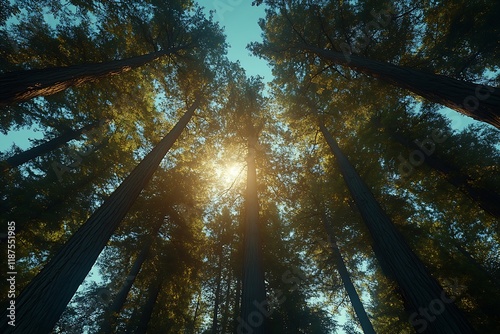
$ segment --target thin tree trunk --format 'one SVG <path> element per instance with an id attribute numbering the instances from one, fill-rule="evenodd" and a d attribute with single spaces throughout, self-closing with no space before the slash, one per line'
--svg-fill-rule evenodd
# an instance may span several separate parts
<path id="1" fill-rule="evenodd" d="M 107 62 L 76 65 L 64 67 L 58 67 L 11 72 L 0 75 L 0 107 L 10 104 L 22 102 L 40 96 L 48 96 L 65 90 L 70 87 L 75 87 L 88 82 L 92 82 L 104 77 L 123 73 L 146 64 L 166 55 L 174 53 L 182 49 L 182 47 L 177 47 L 125 59 L 111 61 Z"/>
<path id="2" fill-rule="evenodd" d="M 189 333 L 191 334 L 195 334 L 197 327 L 196 329 L 197 320 L 199 315 L 199 311 L 201 302 L 201 298 L 202 294 L 200 290 L 198 293 L 198 295 L 195 310 L 192 323 L 190 324 Z"/>
<path id="3" fill-rule="evenodd" d="M 500 129 L 500 88 L 476 84 L 451 78 L 446 76 L 429 73 L 414 69 L 395 65 L 354 55 L 345 55 L 341 53 L 305 45 L 304 50 L 312 52 L 324 59 L 329 60 L 336 64 L 345 66 L 357 71 L 382 80 L 388 83 L 408 90 L 430 101 L 443 105 L 482 122 L 488 123 Z"/>
<path id="4" fill-rule="evenodd" d="M 431 154 L 425 156 L 424 163 L 433 169 L 439 172 L 445 180 L 454 186 L 463 193 L 478 204 L 484 211 L 496 218 L 500 218 L 500 195 L 495 191 L 474 185 L 475 181 L 467 175 L 463 174 L 459 169 L 445 161 L 436 157 L 436 155 L 431 153 Z M 422 150 L 422 148 L 415 143 L 409 140 L 402 135 L 388 128 L 389 135 L 405 147 L 416 150 Z"/>
<path id="5" fill-rule="evenodd" d="M 47 153 L 62 146 L 71 140 L 79 138 L 82 134 L 100 126 L 104 122 L 100 121 L 85 126 L 77 130 L 68 130 L 61 135 L 46 142 L 42 144 L 25 151 L 17 154 L 7 159 L 3 162 L 4 166 L 4 172 L 14 167 L 16 167 L 29 161 L 37 157 Z"/>
<path id="6" fill-rule="evenodd" d="M 156 225 L 150 235 L 146 237 L 147 239 L 141 251 L 137 257 L 117 295 L 115 297 L 113 302 L 105 312 L 102 323 L 100 333 L 104 333 L 106 334 L 113 333 L 116 326 L 116 320 L 127 298 L 129 292 L 144 262 L 147 258 L 152 244 L 157 236 L 163 222 L 161 219 Z"/>
<path id="7" fill-rule="evenodd" d="M 148 290 L 148 295 L 146 303 L 142 311 L 137 330 L 134 332 L 137 334 L 146 334 L 148 327 L 154 308 L 156 301 L 161 290 L 161 282 L 158 278 L 157 281 L 153 282 L 150 286 Z"/>
<path id="8" fill-rule="evenodd" d="M 100 333 L 113 333 L 115 329 L 116 325 L 116 320 L 126 300 L 128 294 L 135 280 L 136 276 L 140 270 L 143 263 L 146 260 L 149 249 L 151 242 L 144 247 L 136 259 L 130 271 L 118 293 L 109 308 L 105 312 L 103 317 L 103 321 L 101 326 Z"/>
<path id="9" fill-rule="evenodd" d="M 226 282 L 226 289 L 224 306 L 224 310 L 222 314 L 223 314 L 221 322 L 221 332 L 226 334 L 226 330 L 228 326 L 228 322 L 230 309 L 231 285 L 232 281 L 232 272 L 233 271 L 229 270 L 228 271 Z M 228 257 L 231 258 L 231 252 Z"/>
<path id="10" fill-rule="evenodd" d="M 143 160 L 111 195 L 92 215 L 20 294 L 16 300 L 16 325 L 14 329 L 7 324 L 6 312 L 3 313 L 0 328 L 0 332 L 7 333 L 8 329 L 16 333 L 49 333 L 52 329 L 72 297 L 92 267 L 104 247 L 142 190 L 148 182 L 164 157 L 181 133 L 193 115 L 199 103 L 199 97 L 197 99 L 170 132 L 161 141 Z"/>
<path id="11" fill-rule="evenodd" d="M 96 178 L 96 175 L 89 175 L 75 183 L 70 185 L 61 185 L 53 197 L 48 198 L 51 201 L 45 201 L 45 203 L 34 203 L 28 212 L 25 210 L 21 212 L 17 211 L 16 210 L 19 205 L 13 202 L 12 198 L 8 198 L 4 201 L 0 203 L 0 211 L 7 217 L 14 218 L 13 220 L 19 221 L 23 223 L 16 224 L 16 234 L 20 233 L 45 214 L 50 214 L 59 210 L 69 202 L 73 200 L 76 195 L 75 189 L 80 190 Z M 47 182 L 53 182 L 58 181 L 54 174 L 50 173 L 47 178 Z M 102 143 L 95 148 L 97 150 L 106 143 Z M 108 164 L 103 168 L 106 169 L 115 163 Z"/>
<path id="12" fill-rule="evenodd" d="M 253 136 L 248 138 L 247 179 L 246 214 L 244 244 L 244 255 L 241 312 L 241 317 L 238 321 L 239 330 L 243 331 L 246 328 L 252 330 L 252 334 L 259 334 L 268 333 L 265 329 L 267 321 L 267 305 L 264 280 L 264 272 L 262 266 L 262 262 L 259 233 L 259 210 L 257 190 L 255 155 L 255 150 L 257 142 L 257 137 Z"/>
<path id="13" fill-rule="evenodd" d="M 213 334 L 217 334 L 218 332 L 218 317 L 220 300 L 222 275 L 222 261 L 223 257 L 222 250 L 222 246 L 221 244 L 219 245 L 218 254 L 219 255 L 218 264 L 216 282 L 216 286 L 214 306 L 212 324 L 212 332 Z"/>
<path id="14" fill-rule="evenodd" d="M 240 315 L 241 307 L 241 278 L 239 274 L 237 277 L 235 294 L 234 295 L 234 302 L 233 323 L 233 333 L 238 333 L 238 319 Z"/>
<path id="15" fill-rule="evenodd" d="M 336 266 L 355 312 L 362 328 L 365 334 L 374 334 L 376 333 L 369 319 L 364 307 L 352 282 L 350 276 L 337 244 L 336 236 L 333 230 L 331 221 L 323 211 L 322 216 L 323 223 L 327 232 L 329 244 L 331 246 L 332 254 L 334 258 Z"/>
<path id="16" fill-rule="evenodd" d="M 449 334 L 447 333 L 474 333 L 473 329 L 457 307 L 445 294 L 441 286 L 429 273 L 424 265 L 411 249 L 395 226 L 376 200 L 368 187 L 342 152 L 335 141 L 321 121 L 319 126 L 336 160 L 348 188 L 354 200 L 373 239 L 373 249 L 385 273 L 392 279 L 396 281 L 402 293 L 403 298 L 408 306 L 410 314 L 410 321 L 418 332 Z"/>

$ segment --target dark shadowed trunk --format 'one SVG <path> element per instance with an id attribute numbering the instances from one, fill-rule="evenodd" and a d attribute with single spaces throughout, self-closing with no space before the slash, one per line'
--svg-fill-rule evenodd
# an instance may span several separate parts
<path id="1" fill-rule="evenodd" d="M 71 140 L 79 138 L 82 134 L 91 130 L 103 124 L 103 121 L 99 122 L 96 122 L 85 126 L 77 130 L 68 130 L 56 138 L 52 139 L 47 142 L 15 155 L 9 158 L 4 161 L 4 170 L 7 170 L 25 163 L 37 157 L 47 153 L 62 146 Z"/>
<path id="2" fill-rule="evenodd" d="M 92 267 L 101 252 L 114 232 L 154 173 L 161 161 L 177 139 L 193 115 L 199 103 L 198 98 L 174 127 L 131 173 L 110 196 L 91 216 L 19 295 L 16 300 L 16 325 L 12 332 L 19 333 L 38 333 L 42 334 L 50 332 L 68 303 Z M 6 312 L 3 312 L 1 321 L 0 332 L 6 333 L 13 328 L 7 324 Z"/>
<path id="3" fill-rule="evenodd" d="M 158 279 L 152 282 L 148 290 L 148 296 L 145 304 L 142 309 L 141 316 L 139 320 L 139 324 L 136 331 L 133 333 L 138 334 L 146 334 L 148 327 L 154 308 L 156 301 L 161 290 L 161 281 L 162 280 Z"/>
<path id="4" fill-rule="evenodd" d="M 258 202 L 255 159 L 256 155 L 257 138 L 255 135 L 248 138 L 247 176 L 246 209 L 246 216 L 244 232 L 244 256 L 242 290 L 241 312 L 241 316 L 238 320 L 238 333 L 247 333 L 250 329 L 253 334 L 263 334 L 268 332 L 265 329 L 267 321 L 267 305 L 264 280 L 264 274 L 262 262 L 259 228 L 259 207 Z"/>
<path id="5" fill-rule="evenodd" d="M 440 285 L 429 273 L 424 265 L 411 249 L 393 223 L 376 200 L 369 188 L 364 182 L 338 146 L 332 135 L 328 131 L 322 122 L 319 123 L 320 129 L 332 151 L 345 182 L 360 212 L 373 240 L 373 249 L 382 268 L 386 275 L 397 282 L 410 315 L 410 322 L 418 332 L 447 334 L 452 333 L 474 333 L 473 329 L 457 307 L 446 295 Z"/>
<path id="6" fill-rule="evenodd" d="M 322 220 L 326 229 L 330 245 L 337 269 L 347 292 L 350 300 L 364 333 L 367 334 L 375 334 L 374 329 L 356 290 L 351 280 L 350 275 L 345 265 L 345 263 L 338 247 L 336 238 L 331 221 L 323 211 L 322 213 Z"/>
<path id="7" fill-rule="evenodd" d="M 198 293 L 195 310 L 194 312 L 193 319 L 189 325 L 188 334 L 193 334 L 197 333 L 196 330 L 199 313 L 201 302 L 202 293 L 200 290 Z"/>
<path id="8" fill-rule="evenodd" d="M 390 136 L 398 142 L 409 149 L 430 152 L 430 154 L 426 154 L 424 161 L 426 165 L 440 173 L 444 179 L 477 203 L 482 209 L 492 216 L 500 219 L 500 195 L 495 191 L 481 187 L 475 186 L 475 181 L 454 166 L 446 161 L 433 154 L 435 144 L 432 141 L 424 145 L 425 141 L 422 141 L 423 148 L 415 143 L 411 141 L 401 134 L 391 129 L 386 128 Z"/>
<path id="9" fill-rule="evenodd" d="M 175 53 L 183 48 L 178 47 L 120 60 L 116 60 L 107 62 L 76 65 L 65 67 L 59 67 L 11 72 L 0 75 L 0 106 L 4 106 L 9 104 L 22 102 L 40 96 L 48 96 L 63 91 L 68 88 L 78 86 L 87 82 L 92 82 L 104 77 L 119 74 L 141 66 L 153 61 L 163 56 Z"/>
<path id="10" fill-rule="evenodd" d="M 388 83 L 408 90 L 430 101 L 443 105 L 482 122 L 486 122 L 500 129 L 500 88 L 476 84 L 451 78 L 446 76 L 429 73 L 410 68 L 399 66 L 354 55 L 350 55 L 305 45 L 304 50 L 312 52 L 324 59 L 340 65 L 346 66 L 354 70 L 382 80 Z"/>
<path id="11" fill-rule="evenodd" d="M 160 221 L 146 238 L 147 239 L 141 251 L 134 262 L 125 281 L 113 301 L 113 302 L 105 312 L 102 323 L 100 333 L 106 333 L 104 334 L 114 333 L 116 325 L 116 320 L 127 298 L 129 292 L 144 262 L 147 258 L 152 244 L 157 236 L 160 228 L 164 220 L 160 220 Z"/>

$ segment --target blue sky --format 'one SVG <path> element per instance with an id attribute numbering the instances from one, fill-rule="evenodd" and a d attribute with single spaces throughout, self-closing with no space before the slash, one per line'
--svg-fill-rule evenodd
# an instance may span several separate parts
<path id="1" fill-rule="evenodd" d="M 262 40 L 261 35 L 261 31 L 257 21 L 265 16 L 265 11 L 263 6 L 251 6 L 251 1 L 247 0 L 201 0 L 197 2 L 208 11 L 215 10 L 214 19 L 218 21 L 221 26 L 225 27 L 225 33 L 227 36 L 227 41 L 230 45 L 228 52 L 228 58 L 233 61 L 239 60 L 242 66 L 246 71 L 249 76 L 260 75 L 264 77 L 264 81 L 268 82 L 272 80 L 272 75 L 271 70 L 266 61 L 250 55 L 250 53 L 246 48 L 248 43 Z M 452 127 L 459 130 L 470 124 L 479 123 L 472 119 L 448 108 L 443 108 L 438 111 L 449 118 L 452 122 Z"/>
<path id="2" fill-rule="evenodd" d="M 208 11 L 215 10 L 214 19 L 218 21 L 220 25 L 225 27 L 225 33 L 227 36 L 227 41 L 230 46 L 228 53 L 228 58 L 233 61 L 240 61 L 242 66 L 246 71 L 248 76 L 254 76 L 258 75 L 263 76 L 265 82 L 272 81 L 272 76 L 271 71 L 264 60 L 258 58 L 250 55 L 250 51 L 246 49 L 247 44 L 253 41 L 260 41 L 261 30 L 257 23 L 260 17 L 264 17 L 264 6 L 257 7 L 251 6 L 251 2 L 247 0 L 200 0 L 198 3 Z M 43 138 L 43 132 L 34 132 L 30 130 L 12 131 L 7 136 L 0 134 L 0 150 L 3 151 L 10 148 L 14 143 L 22 149 L 28 149 L 31 145 L 29 139 L 38 139 Z"/>
<path id="3" fill-rule="evenodd" d="M 201 0 L 199 2 L 201 6 L 205 7 L 206 11 L 215 10 L 214 19 L 218 21 L 221 26 L 225 27 L 225 33 L 227 36 L 227 41 L 230 46 L 228 53 L 228 58 L 233 61 L 239 60 L 243 68 L 245 68 L 247 75 L 252 76 L 260 75 L 264 77 L 264 81 L 272 81 L 272 76 L 271 71 L 264 60 L 258 58 L 250 55 L 250 51 L 246 49 L 247 44 L 254 41 L 261 41 L 261 30 L 258 24 L 259 18 L 263 18 L 265 14 L 263 6 L 251 6 L 251 2 L 247 0 Z"/>

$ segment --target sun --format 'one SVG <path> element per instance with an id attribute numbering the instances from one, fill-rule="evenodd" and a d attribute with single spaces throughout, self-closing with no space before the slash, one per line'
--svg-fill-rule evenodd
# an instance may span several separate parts
<path id="1" fill-rule="evenodd" d="M 216 170 L 217 177 L 220 182 L 222 186 L 227 187 L 231 186 L 231 185 L 239 180 L 242 176 L 244 167 L 242 164 L 234 163 L 229 163 L 229 164 L 218 167 Z"/>
<path id="2" fill-rule="evenodd" d="M 234 164 L 229 166 L 226 169 L 226 171 L 228 175 L 229 176 L 233 178 L 233 177 L 237 177 L 240 172 L 240 167 Z"/>

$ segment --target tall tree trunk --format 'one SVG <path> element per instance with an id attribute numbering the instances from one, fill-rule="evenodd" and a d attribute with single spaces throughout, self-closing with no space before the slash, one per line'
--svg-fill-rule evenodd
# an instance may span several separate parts
<path id="1" fill-rule="evenodd" d="M 40 96 L 48 96 L 65 90 L 70 87 L 75 87 L 87 82 L 92 82 L 104 77 L 119 74 L 141 66 L 157 59 L 163 56 L 174 53 L 182 49 L 182 47 L 177 47 L 125 59 L 111 61 L 107 62 L 76 65 L 64 67 L 58 67 L 11 72 L 0 75 L 0 107 L 10 104 L 22 102 Z"/>
<path id="2" fill-rule="evenodd" d="M 224 306 L 224 310 L 222 313 L 221 328 L 221 332 L 226 334 L 226 330 L 228 326 L 229 315 L 230 309 L 231 287 L 232 281 L 232 271 L 228 269 L 228 273 L 226 281 L 226 289 Z M 231 257 L 231 250 L 229 256 L 229 260 Z"/>
<path id="3" fill-rule="evenodd" d="M 198 97 L 175 126 L 143 160 L 111 195 L 92 215 L 20 294 L 16 300 L 16 326 L 13 328 L 7 324 L 6 311 L 2 315 L 0 332 L 6 333 L 10 330 L 16 333 L 49 333 L 52 329 L 72 297 L 90 270 L 111 236 L 119 225 L 138 196 L 150 179 L 164 157 L 181 133 L 193 115 L 199 103 Z"/>
<path id="4" fill-rule="evenodd" d="M 255 158 L 256 154 L 257 136 L 249 136 L 248 143 L 247 174 L 246 213 L 244 244 L 244 256 L 242 290 L 241 312 L 241 316 L 238 320 L 239 323 L 238 328 L 241 332 L 251 330 L 253 334 L 263 334 L 268 332 L 265 329 L 267 321 L 267 305 L 264 278 L 264 273 L 262 265 L 261 249 L 259 231 L 259 210 L 257 190 L 256 171 Z"/>
<path id="5" fill-rule="evenodd" d="M 188 333 L 190 334 L 194 334 L 197 333 L 197 323 L 201 301 L 202 293 L 200 290 L 198 293 L 195 310 L 194 313 L 192 322 L 189 325 L 189 329 Z"/>
<path id="6" fill-rule="evenodd" d="M 402 293 L 403 298 L 408 306 L 410 314 L 410 321 L 418 332 L 449 334 L 447 333 L 474 333 L 473 329 L 457 307 L 445 294 L 441 286 L 429 273 L 424 265 L 411 249 L 395 226 L 376 200 L 369 188 L 364 182 L 338 146 L 333 137 L 328 131 L 322 122 L 319 123 L 320 129 L 329 145 L 348 188 L 354 200 L 373 239 L 373 249 L 385 273 L 392 279 L 396 281 Z"/>
<path id="7" fill-rule="evenodd" d="M 157 279 L 156 281 L 153 281 L 148 290 L 148 296 L 145 304 L 142 311 L 137 330 L 134 332 L 137 334 L 146 334 L 148 327 L 154 308 L 156 301 L 161 290 L 161 280 Z"/>
<path id="8" fill-rule="evenodd" d="M 218 317 L 220 301 L 222 274 L 222 262 L 223 258 L 222 245 L 220 241 L 219 240 L 218 255 L 218 263 L 216 281 L 216 286 L 213 315 L 212 322 L 212 332 L 213 334 L 217 334 L 218 332 Z"/>
<path id="9" fill-rule="evenodd" d="M 323 223 L 327 232 L 329 244 L 331 246 L 332 254 L 334 258 L 336 266 L 355 312 L 362 328 L 365 334 L 376 334 L 357 292 L 352 282 L 348 271 L 337 244 L 337 240 L 333 230 L 331 221 L 323 211 L 322 216 Z"/>
<path id="10" fill-rule="evenodd" d="M 408 90 L 430 101 L 443 105 L 482 122 L 488 123 L 500 129 L 500 88 L 476 84 L 451 78 L 446 76 L 429 73 L 414 69 L 395 65 L 354 55 L 347 55 L 337 52 L 311 46 L 304 46 L 305 50 L 315 53 L 319 57 L 350 68 L 354 70 L 382 80 L 388 83 Z"/>
<path id="11" fill-rule="evenodd" d="M 233 333 L 238 333 L 238 320 L 240 316 L 241 308 L 241 278 L 239 274 L 237 277 L 236 285 L 236 289 L 234 295 L 234 302 L 233 323 Z"/>
<path id="12" fill-rule="evenodd" d="M 151 232 L 146 238 L 147 239 L 141 251 L 134 262 L 125 281 L 113 301 L 113 302 L 105 312 L 102 323 L 100 333 L 114 333 L 116 325 L 116 320 L 125 302 L 129 292 L 144 262 L 147 258 L 152 244 L 157 236 L 160 228 L 164 220 L 160 220 Z"/>
<path id="13" fill-rule="evenodd" d="M 135 280 L 136 276 L 140 270 L 143 263 L 146 259 L 151 243 L 150 241 L 141 251 L 134 263 L 120 290 L 113 301 L 113 302 L 105 312 L 101 326 L 100 333 L 113 333 L 115 329 L 116 325 L 116 320 L 125 302 L 129 292 Z"/>
<path id="14" fill-rule="evenodd" d="M 89 131 L 102 125 L 103 121 L 99 121 L 85 126 L 77 130 L 67 130 L 61 135 L 46 142 L 42 144 L 25 151 L 17 154 L 9 158 L 4 161 L 4 172 L 14 167 L 16 167 L 29 161 L 37 157 L 47 153 L 62 146 L 71 140 L 77 139 L 84 133 Z"/>
<path id="15" fill-rule="evenodd" d="M 500 194 L 492 190 L 480 187 L 474 185 L 474 180 L 467 175 L 463 173 L 457 168 L 446 161 L 438 157 L 434 154 L 431 153 L 425 156 L 424 163 L 441 174 L 445 180 L 454 186 L 463 193 L 478 204 L 484 211 L 496 218 L 500 218 Z M 394 138 L 397 142 L 410 149 L 422 151 L 422 147 L 409 140 L 401 134 L 391 129 L 386 128 L 389 133 L 390 137 Z M 434 152 L 432 146 L 426 147 L 424 149 Z"/>

